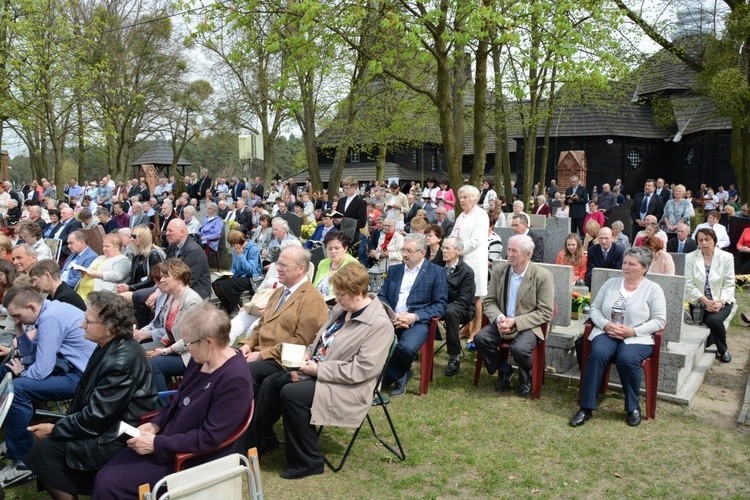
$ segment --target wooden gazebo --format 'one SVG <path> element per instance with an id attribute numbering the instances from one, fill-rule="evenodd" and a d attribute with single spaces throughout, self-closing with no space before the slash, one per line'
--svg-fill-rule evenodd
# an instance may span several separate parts
<path id="1" fill-rule="evenodd" d="M 192 166 L 191 162 L 180 157 L 177 162 L 177 173 L 170 172 L 174 155 L 171 146 L 165 141 L 159 140 L 142 155 L 131 163 L 134 178 L 139 178 L 145 176 L 145 170 L 144 166 L 153 165 L 157 175 L 163 175 L 167 176 L 179 174 L 183 177 L 185 176 L 185 167 Z"/>

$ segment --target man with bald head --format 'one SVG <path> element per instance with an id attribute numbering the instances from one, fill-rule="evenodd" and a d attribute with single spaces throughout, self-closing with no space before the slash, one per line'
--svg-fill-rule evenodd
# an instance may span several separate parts
<path id="1" fill-rule="evenodd" d="M 598 238 L 599 243 L 589 248 L 588 253 L 588 265 L 586 277 L 586 286 L 591 287 L 591 279 L 593 268 L 622 269 L 623 257 L 624 250 L 618 245 L 613 245 L 613 234 L 611 228 L 603 227 L 598 232 Z"/>
<path id="2" fill-rule="evenodd" d="M 168 258 L 179 258 L 190 268 L 191 274 L 190 287 L 204 299 L 209 298 L 211 293 L 211 282 L 209 265 L 204 251 L 194 239 L 188 237 L 187 226 L 183 220 L 174 217 L 169 223 L 166 230 L 166 240 L 169 244 L 166 252 Z M 155 287 L 151 287 L 133 292 L 133 300 L 138 328 L 144 328 L 151 320 L 151 311 L 147 304 L 155 300 L 159 293 Z"/>
<path id="3" fill-rule="evenodd" d="M 62 240 L 62 247 L 59 261 L 64 262 L 70 254 L 70 251 L 68 247 L 68 236 L 75 231 L 83 228 L 82 223 L 75 218 L 73 209 L 69 207 L 65 207 L 60 210 L 60 223 L 56 231 L 53 233 L 52 238 L 58 239 Z"/>
<path id="4" fill-rule="evenodd" d="M 602 185 L 602 191 L 598 197 L 598 210 L 602 212 L 606 218 L 609 218 L 612 212 L 617 205 L 617 197 L 611 190 L 609 184 L 606 183 Z"/>

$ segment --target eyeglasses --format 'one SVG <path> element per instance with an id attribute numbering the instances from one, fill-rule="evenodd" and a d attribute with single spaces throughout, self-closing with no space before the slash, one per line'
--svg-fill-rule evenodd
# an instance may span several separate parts
<path id="1" fill-rule="evenodd" d="M 85 328 L 92 324 L 103 324 L 103 322 L 99 321 L 89 321 L 88 319 L 84 319 L 82 325 Z"/>
<path id="2" fill-rule="evenodd" d="M 203 341 L 203 339 L 198 339 L 198 340 L 187 342 L 184 343 L 184 346 L 187 347 L 188 347 L 194 344 L 199 343 Z"/>

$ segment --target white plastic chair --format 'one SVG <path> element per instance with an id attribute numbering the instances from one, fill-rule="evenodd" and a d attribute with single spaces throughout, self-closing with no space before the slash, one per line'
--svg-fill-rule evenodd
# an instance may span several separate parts
<path id="1" fill-rule="evenodd" d="M 8 372 L 0 383 L 0 427 L 2 426 L 11 406 L 14 396 L 14 385 L 12 379 L 12 373 Z"/>

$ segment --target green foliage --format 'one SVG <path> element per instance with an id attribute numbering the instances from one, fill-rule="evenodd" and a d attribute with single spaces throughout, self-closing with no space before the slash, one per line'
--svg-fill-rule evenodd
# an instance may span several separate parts
<path id="1" fill-rule="evenodd" d="M 668 128 L 676 125 L 676 119 L 673 107 L 673 103 L 671 99 L 660 95 L 650 99 L 650 106 L 652 110 L 654 118 L 654 123 L 658 126 Z"/>

